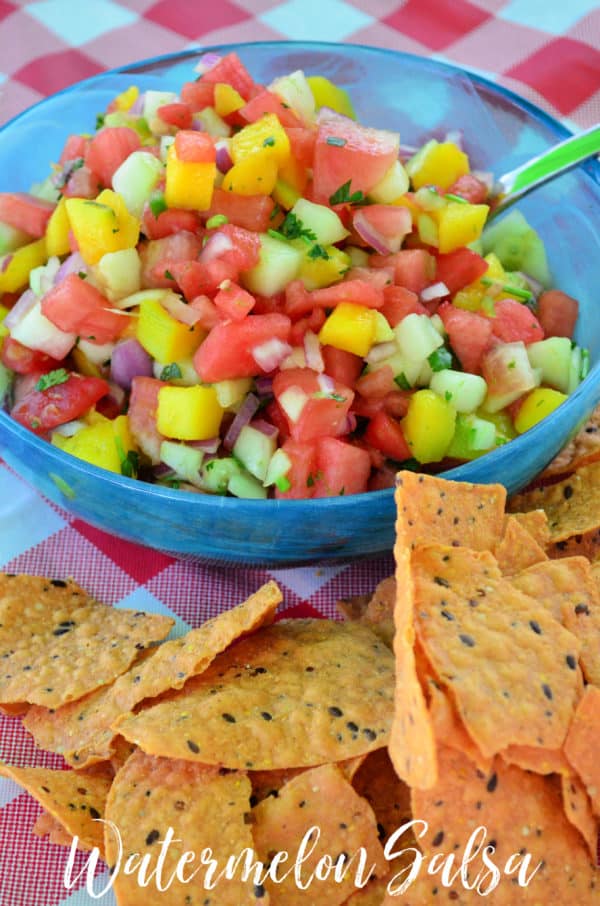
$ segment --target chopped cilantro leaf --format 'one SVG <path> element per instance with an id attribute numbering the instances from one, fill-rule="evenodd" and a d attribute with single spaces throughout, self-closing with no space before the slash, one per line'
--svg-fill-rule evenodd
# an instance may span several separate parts
<path id="1" fill-rule="evenodd" d="M 167 210 L 167 205 L 165 200 L 164 195 L 160 194 L 151 198 L 149 203 L 152 214 L 156 218 L 163 212 Z"/>
<path id="2" fill-rule="evenodd" d="M 315 241 L 317 237 L 313 230 L 304 226 L 302 220 L 296 216 L 293 212 L 289 212 L 281 225 L 281 232 L 288 240 L 300 238 L 308 242 Z"/>
<path id="3" fill-rule="evenodd" d="M 323 246 L 319 244 L 315 244 L 308 253 L 308 258 L 312 259 L 316 259 L 321 258 L 325 260 L 329 260 L 330 256 L 329 254 Z"/>
<path id="4" fill-rule="evenodd" d="M 179 479 L 170 479 L 167 483 L 169 487 L 170 487 L 174 489 L 180 489 L 181 483 Z"/>
<path id="5" fill-rule="evenodd" d="M 80 279 L 84 280 L 87 279 L 88 274 L 84 271 L 79 271 L 77 275 Z"/>
<path id="6" fill-rule="evenodd" d="M 459 195 L 452 193 L 446 193 L 444 196 L 447 200 L 463 204 L 468 204 L 469 202 L 463 197 Z"/>
<path id="7" fill-rule="evenodd" d="M 427 360 L 433 372 L 436 372 L 445 369 L 451 368 L 452 364 L 452 354 L 447 348 L 442 346 L 435 350 L 429 355 Z"/>
<path id="8" fill-rule="evenodd" d="M 308 487 L 313 487 L 315 483 L 315 481 L 313 476 L 310 472 L 309 474 L 306 483 L 307 488 Z"/>
<path id="9" fill-rule="evenodd" d="M 358 204 L 364 201 L 365 197 L 362 191 L 358 190 L 351 193 L 351 180 L 349 180 L 339 187 L 329 198 L 329 202 L 332 206 L 345 203 L 352 204 Z"/>
<path id="10" fill-rule="evenodd" d="M 227 216 L 222 214 L 216 214 L 208 219 L 206 222 L 207 229 L 217 228 L 224 225 L 228 223 L 229 221 Z"/>
<path id="11" fill-rule="evenodd" d="M 447 390 L 445 392 L 445 399 L 448 403 L 449 402 L 452 400 L 453 396 L 452 392 Z"/>
<path id="12" fill-rule="evenodd" d="M 105 119 L 105 115 L 102 113 L 96 115 L 95 129 L 98 130 L 102 128 L 104 124 Z"/>
<path id="13" fill-rule="evenodd" d="M 70 376 L 66 369 L 60 368 L 49 372 L 41 376 L 35 385 L 34 389 L 37 391 L 44 391 L 50 388 L 67 382 Z"/>
<path id="14" fill-rule="evenodd" d="M 160 376 L 160 381 L 168 381 L 174 379 L 181 378 L 182 374 L 180 366 L 175 362 L 166 365 L 162 370 Z"/>
<path id="15" fill-rule="evenodd" d="M 170 271 L 171 270 L 166 269 L 164 272 L 164 277 L 169 280 L 173 280 L 175 279 L 173 275 Z"/>
<path id="16" fill-rule="evenodd" d="M 273 238 L 277 239 L 281 241 L 286 241 L 286 236 L 282 233 L 276 230 L 272 229 L 268 229 L 267 234 Z"/>
<path id="17" fill-rule="evenodd" d="M 136 451 L 132 450 L 125 452 L 121 438 L 115 435 L 115 443 L 119 457 L 121 470 L 121 474 L 126 477 L 133 478 L 137 477 L 139 466 L 139 455 Z"/>
<path id="18" fill-rule="evenodd" d="M 330 136 L 326 138 L 326 143 L 331 146 L 343 147 L 347 144 L 347 140 L 345 138 L 336 136 Z"/>
<path id="19" fill-rule="evenodd" d="M 502 283 L 499 281 L 486 277 L 481 277 L 480 282 L 486 286 L 498 286 L 503 291 L 519 299 L 526 301 L 532 300 L 533 295 L 530 291 L 510 284 Z"/>
<path id="20" fill-rule="evenodd" d="M 291 489 L 291 483 L 288 478 L 284 476 L 280 476 L 280 477 L 276 479 L 275 483 L 279 491 L 284 493 Z"/>
<path id="21" fill-rule="evenodd" d="M 403 390 L 410 390 L 411 386 L 404 372 L 399 373 L 394 379 L 395 383 Z"/>
<path id="22" fill-rule="evenodd" d="M 263 142 L 263 147 L 272 147 L 276 144 L 275 138 L 274 136 L 270 136 L 266 138 L 265 138 Z"/>
<path id="23" fill-rule="evenodd" d="M 276 203 L 270 215 L 269 216 L 269 220 L 272 221 L 279 214 L 281 210 L 281 206 L 277 203 Z"/>

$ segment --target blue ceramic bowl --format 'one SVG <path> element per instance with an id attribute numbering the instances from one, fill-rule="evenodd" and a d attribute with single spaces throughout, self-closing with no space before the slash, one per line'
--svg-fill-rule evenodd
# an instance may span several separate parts
<path id="1" fill-rule="evenodd" d="M 245 564 L 295 564 L 368 555 L 392 548 L 395 516 L 392 490 L 314 501 L 249 501 L 199 495 L 145 484 L 103 471 L 58 451 L 0 413 L 0 453 L 12 467 L 45 495 L 79 517 L 118 536 L 173 553 L 206 561 Z M 214 48 L 237 51 L 257 82 L 268 83 L 275 77 L 301 67 L 307 74 L 322 74 L 350 90 L 359 118 L 370 125 L 400 130 L 402 141 L 413 145 L 456 128 L 464 129 L 467 150 L 478 168 L 503 173 L 566 136 L 568 130 L 531 104 L 479 77 L 449 66 L 404 54 L 366 47 L 315 43 L 264 43 Z M 587 379 L 555 413 L 524 435 L 480 459 L 445 473 L 448 477 L 476 482 L 501 482 L 514 493 L 546 465 L 577 430 L 600 399 L 600 320 L 597 315 L 597 263 L 600 258 L 600 167 L 594 162 L 540 189 L 521 204 L 521 210 L 545 240 L 555 284 L 580 300 L 581 310 L 576 339 L 590 348 L 593 366 Z M 134 83 L 141 88 L 175 90 L 192 77 L 198 52 L 187 52 L 147 61 L 94 77 L 45 100 L 16 118 L 0 131 L 0 190 L 24 190 L 47 174 L 49 162 L 58 158 L 67 133 L 93 131 L 96 117 L 117 93 Z"/>

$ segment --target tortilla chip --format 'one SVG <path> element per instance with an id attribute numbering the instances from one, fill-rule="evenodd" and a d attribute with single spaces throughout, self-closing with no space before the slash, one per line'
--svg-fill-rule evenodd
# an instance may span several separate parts
<path id="1" fill-rule="evenodd" d="M 550 534 L 547 515 L 543 509 L 538 509 L 523 513 L 518 512 L 512 513 L 512 518 L 518 521 L 522 527 L 526 529 L 540 547 L 544 550 L 550 541 Z"/>
<path id="2" fill-rule="evenodd" d="M 600 689 L 591 685 L 586 687 L 585 691 L 579 703 L 564 745 L 564 750 L 568 760 L 585 785 L 591 800 L 593 813 L 600 818 L 600 763 L 599 752 L 600 730 Z"/>
<path id="3" fill-rule="evenodd" d="M 562 621 L 566 628 L 581 640 L 580 662 L 586 681 L 600 687 L 600 588 L 589 562 L 584 558 L 569 558 L 564 560 L 554 561 L 558 563 L 571 563 L 576 559 L 579 563 L 579 572 L 580 578 L 577 589 L 574 589 L 571 595 L 563 601 L 561 611 Z"/>
<path id="4" fill-rule="evenodd" d="M 181 692 L 169 694 L 162 702 L 118 721 L 118 732 L 150 754 L 223 765 L 229 768 L 259 770 L 310 766 L 365 754 L 388 743 L 394 683 L 392 654 L 368 628 L 356 623 L 343 623 L 317 619 L 283 620 L 242 640 L 218 657 L 203 674 L 189 681 Z"/>
<path id="5" fill-rule="evenodd" d="M 513 854 L 531 855 L 528 877 L 539 863 L 543 863 L 527 888 L 516 890 L 511 877 L 504 875 L 489 900 L 496 906 L 515 906 L 522 903 L 537 904 L 588 904 L 595 900 L 600 881 L 582 839 L 563 814 L 560 779 L 526 772 L 495 759 L 492 772 L 483 775 L 461 752 L 445 747 L 439 747 L 440 778 L 435 787 L 427 791 L 412 790 L 412 813 L 428 825 L 427 832 L 419 841 L 427 860 L 437 853 L 454 854 L 459 867 L 468 841 L 478 827 L 485 828 L 485 845 L 494 845 L 493 862 L 502 869 Z M 477 891 L 465 891 L 456 866 L 457 879 L 451 889 L 459 898 L 449 893 L 440 902 L 476 903 L 482 901 Z M 467 868 L 469 882 L 485 867 L 479 854 Z M 410 887 L 401 902 L 416 906 L 438 902 L 437 899 L 418 901 Z M 441 893 L 445 891 L 438 876 L 429 883 L 436 881 Z"/>
<path id="6" fill-rule="evenodd" d="M 338 906 L 354 892 L 358 865 L 358 858 L 352 858 L 361 846 L 367 851 L 365 878 L 369 868 L 373 864 L 377 876 L 387 875 L 388 868 L 378 836 L 375 815 L 366 800 L 358 795 L 335 765 L 325 764 L 305 771 L 280 788 L 278 798 L 266 798 L 253 809 L 253 835 L 258 856 L 265 863 L 270 861 L 272 853 L 288 852 L 291 863 L 306 833 L 316 827 L 320 831 L 318 841 L 302 865 L 302 880 L 310 877 L 320 859 L 327 854 L 335 864 L 340 859 L 340 873 L 337 879 L 332 872 L 324 881 L 316 877 L 304 891 L 297 883 L 293 872 L 281 883 L 276 884 L 270 879 L 266 880 L 265 887 L 270 894 L 272 906 L 311 906 L 316 903 Z M 290 866 L 283 862 L 278 873 L 280 878 Z M 342 864 L 350 862 L 342 876 Z"/>
<path id="7" fill-rule="evenodd" d="M 368 625 L 391 649 L 395 630 L 393 618 L 396 596 L 396 586 L 395 577 L 391 576 L 381 581 L 377 586 L 372 596 L 360 595 L 337 602 L 337 608 L 345 619 L 352 621 L 358 621 Z"/>
<path id="8" fill-rule="evenodd" d="M 369 595 L 356 595 L 345 599 L 339 599 L 336 603 L 337 610 L 345 620 L 352 621 L 363 621 L 371 596 Z"/>
<path id="9" fill-rule="evenodd" d="M 76 699 L 113 680 L 126 670 L 142 649 L 166 636 L 174 622 L 171 618 L 114 608 L 97 602 L 72 581 L 52 580 L 24 575 L 12 576 L 0 574 L 0 657 L 3 663 L 0 678 L 0 701 L 6 704 L 28 702 L 54 708 Z"/>
<path id="10" fill-rule="evenodd" d="M 596 461 L 600 458 L 600 405 L 593 413 L 589 420 L 570 443 L 566 446 L 540 475 L 540 479 L 569 474 L 583 466 Z"/>
<path id="11" fill-rule="evenodd" d="M 434 784 L 437 777 L 436 750 L 433 730 L 423 691 L 418 678 L 413 648 L 415 635 L 414 624 L 414 591 L 412 577 L 411 552 L 419 541 L 470 545 L 476 549 L 489 549 L 494 547 L 502 536 L 504 521 L 505 489 L 499 485 L 486 486 L 446 481 L 439 478 L 403 471 L 398 474 L 395 498 L 397 509 L 395 556 L 396 566 L 397 599 L 394 614 L 395 627 L 394 646 L 396 669 L 395 711 L 389 750 L 396 771 L 409 785 L 426 788 Z"/>
<path id="12" fill-rule="evenodd" d="M 493 552 L 502 573 L 509 576 L 519 572 L 534 564 L 549 560 L 545 552 L 520 521 L 513 516 L 507 516 L 504 534 L 501 540 L 496 546 Z"/>
<path id="13" fill-rule="evenodd" d="M 171 689 L 180 689 L 189 677 L 202 673 L 217 655 L 237 639 L 246 635 L 258 627 L 272 622 L 278 605 L 282 598 L 280 590 L 275 582 L 268 582 L 244 602 L 231 610 L 225 611 L 178 639 L 163 643 L 142 663 L 136 663 L 111 686 L 106 686 L 77 701 L 51 712 L 47 709 L 32 708 L 24 724 L 40 747 L 61 754 L 72 765 L 79 767 L 113 757 L 115 752 L 114 731 L 110 728 L 120 717 L 129 712 L 144 699 L 157 696 Z"/>
<path id="14" fill-rule="evenodd" d="M 410 804 L 410 789 L 396 774 L 386 749 L 380 749 L 369 754 L 354 778 L 353 785 L 358 794 L 368 801 L 376 817 L 380 842 L 385 843 L 391 834 L 400 826 L 411 819 Z"/>
<path id="15" fill-rule="evenodd" d="M 96 847 L 103 853 L 103 824 L 99 819 L 104 817 L 106 800 L 112 779 L 82 772 L 55 770 L 37 767 L 19 767 L 0 762 L 0 775 L 9 778 L 21 786 L 35 798 L 49 815 L 58 822 L 69 836 L 79 838 L 79 849 L 90 849 Z"/>
<path id="16" fill-rule="evenodd" d="M 554 773 L 564 776 L 572 775 L 572 770 L 561 748 L 553 750 L 529 746 L 510 746 L 499 753 L 506 764 L 518 766 L 522 769 L 545 775 Z"/>
<path id="17" fill-rule="evenodd" d="M 566 816 L 570 822 L 581 834 L 588 848 L 592 862 L 597 863 L 598 851 L 600 826 L 597 818 L 593 815 L 590 800 L 584 784 L 577 776 L 562 776 L 562 789 L 563 803 Z"/>
<path id="18" fill-rule="evenodd" d="M 488 553 L 436 545 L 424 545 L 412 553 L 415 582 L 417 632 L 427 654 L 440 679 L 450 690 L 467 731 L 486 757 L 514 744 L 557 748 L 562 745 L 575 707 L 578 688 L 577 678 L 578 640 L 547 614 L 543 606 L 519 591 L 500 575 L 493 557 Z"/>
<path id="19" fill-rule="evenodd" d="M 195 853 L 195 861 L 185 866 L 184 878 L 198 868 L 194 881 L 186 885 L 176 876 L 165 894 L 152 882 L 141 891 L 136 874 L 126 874 L 121 869 L 115 876 L 114 891 L 120 906 L 179 906 L 186 903 L 201 904 L 207 901 L 224 906 L 241 906 L 262 898 L 262 892 L 254 888 L 252 879 L 241 880 L 241 868 L 232 880 L 221 878 L 213 892 L 205 886 L 207 867 L 200 862 L 200 853 L 209 848 L 222 871 L 229 857 L 241 855 L 245 849 L 253 847 L 249 814 L 250 782 L 244 774 L 220 772 L 218 768 L 174 760 L 158 759 L 136 751 L 116 776 L 106 804 L 106 818 L 118 828 L 125 854 L 137 853 L 149 857 L 151 869 L 155 867 L 162 848 L 161 843 L 172 828 L 173 839 L 167 849 L 162 869 L 162 879 L 169 879 L 174 873 L 178 861 L 186 851 Z M 119 840 L 107 824 L 105 845 L 108 865 L 112 867 L 117 859 Z"/>
<path id="20" fill-rule="evenodd" d="M 485 758 L 466 730 L 448 693 L 435 682 L 430 684 L 430 711 L 436 739 L 441 743 L 464 753 L 480 770 L 489 771 L 491 764 L 491 758 Z"/>
<path id="21" fill-rule="evenodd" d="M 600 462 L 596 462 L 579 470 L 562 481 L 552 485 L 539 487 L 512 498 L 509 507 L 511 511 L 529 511 L 533 509 L 542 509 L 547 513 L 551 544 L 566 541 L 577 535 L 587 535 L 591 533 L 597 533 L 600 528 Z"/>
<path id="22" fill-rule="evenodd" d="M 559 560 L 551 560 L 536 564 L 511 577 L 511 583 L 523 593 L 536 599 L 555 620 L 562 621 L 564 606 L 573 607 L 582 602 L 587 603 L 590 598 L 596 598 L 597 594 L 588 561 L 582 557 L 572 557 Z"/>

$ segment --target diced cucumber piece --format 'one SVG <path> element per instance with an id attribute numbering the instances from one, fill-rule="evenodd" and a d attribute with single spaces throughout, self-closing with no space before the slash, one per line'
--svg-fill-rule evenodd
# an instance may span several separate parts
<path id="1" fill-rule="evenodd" d="M 29 276 L 29 284 L 32 291 L 39 297 L 44 295 L 52 285 L 61 263 L 57 256 L 52 256 L 45 265 L 42 265 L 32 269 Z"/>
<path id="2" fill-rule="evenodd" d="M 422 367 L 416 380 L 415 385 L 419 387 L 429 387 L 431 380 L 433 376 L 433 371 L 430 364 L 428 360 L 424 360 Z"/>
<path id="3" fill-rule="evenodd" d="M 51 177 L 48 177 L 41 182 L 35 183 L 30 187 L 30 194 L 43 200 L 54 202 L 58 202 L 61 196 L 59 191 L 52 181 Z"/>
<path id="4" fill-rule="evenodd" d="M 168 150 L 170 146 L 174 143 L 175 139 L 174 135 L 163 135 L 160 139 L 160 160 L 164 163 L 166 163 Z"/>
<path id="5" fill-rule="evenodd" d="M 443 344 L 443 339 L 432 324 L 428 315 L 422 315 L 411 313 L 402 319 L 394 329 L 397 343 L 400 351 L 404 356 L 421 361 L 427 359 L 432 352 Z"/>
<path id="6" fill-rule="evenodd" d="M 269 84 L 268 89 L 276 94 L 307 124 L 313 123 L 315 119 L 316 107 L 314 96 L 303 71 L 297 70 L 290 74 L 277 78 Z"/>
<path id="7" fill-rule="evenodd" d="M 237 406 L 246 396 L 250 391 L 252 387 L 252 378 L 239 378 L 220 381 L 213 384 L 219 405 L 224 409 L 228 409 Z"/>
<path id="8" fill-rule="evenodd" d="M 259 499 L 265 499 L 267 496 L 267 491 L 265 487 L 251 475 L 242 471 L 240 474 L 236 474 L 231 477 L 228 484 L 228 490 L 232 495 L 240 498 Z"/>
<path id="9" fill-rule="evenodd" d="M 552 283 L 544 245 L 538 234 L 527 222 L 523 215 L 518 211 L 513 211 L 486 229 L 482 236 L 483 250 L 485 254 L 492 252 L 497 256 L 506 271 L 521 271 L 530 275 L 547 287 Z"/>
<path id="10" fill-rule="evenodd" d="M 350 258 L 351 266 L 356 267 L 367 267 L 369 262 L 369 254 L 364 249 L 354 246 L 346 246 L 345 251 Z"/>
<path id="11" fill-rule="evenodd" d="M 142 215 L 144 207 L 164 173 L 164 167 L 161 161 L 152 154 L 145 151 L 133 151 L 123 162 L 113 174 L 112 183 L 114 190 L 122 196 L 130 213 L 139 219 Z"/>
<path id="12" fill-rule="evenodd" d="M 375 329 L 374 344 L 393 341 L 395 340 L 396 336 L 393 329 L 381 311 L 375 311 Z"/>
<path id="13" fill-rule="evenodd" d="M 443 209 L 447 204 L 447 200 L 440 195 L 434 188 L 424 186 L 417 191 L 414 196 L 415 201 L 421 209 L 427 212 L 437 211 Z"/>
<path id="14" fill-rule="evenodd" d="M 437 394 L 451 403 L 459 413 L 472 413 L 482 404 L 487 392 L 487 383 L 481 376 L 449 369 L 445 369 L 435 372 L 432 376 L 429 386 Z"/>
<path id="15" fill-rule="evenodd" d="M 163 441 L 160 448 L 160 460 L 172 469 L 178 477 L 199 488 L 203 487 L 201 472 L 204 455 L 203 451 L 184 444 L 171 441 Z"/>
<path id="16" fill-rule="evenodd" d="M 436 313 L 430 317 L 430 323 L 436 330 L 444 340 L 447 336 L 447 332 L 445 328 L 444 324 L 440 316 Z"/>
<path id="17" fill-rule="evenodd" d="M 227 493 L 229 482 L 234 475 L 240 475 L 242 472 L 242 468 L 238 462 L 230 456 L 223 458 L 215 458 L 204 461 L 201 476 L 203 489 L 210 493 L 219 494 L 223 495 Z"/>
<path id="18" fill-rule="evenodd" d="M 231 127 L 219 115 L 213 107 L 207 107 L 203 110 L 194 114 L 194 119 L 201 123 L 207 133 L 214 137 L 227 138 L 231 136 Z"/>
<path id="19" fill-rule="evenodd" d="M 0 222 L 0 256 L 13 251 L 31 241 L 31 237 L 23 231 L 15 228 L 3 222 Z"/>
<path id="20" fill-rule="evenodd" d="M 89 362 L 96 366 L 107 365 L 105 364 L 110 361 L 115 345 L 114 341 L 101 344 L 96 343 L 80 338 L 77 344 L 77 348 L 85 357 Z"/>
<path id="21" fill-rule="evenodd" d="M 566 393 L 571 394 L 574 392 L 581 382 L 582 359 L 582 349 L 578 346 L 574 346 L 571 351 L 569 367 L 569 378 Z"/>
<path id="22" fill-rule="evenodd" d="M 259 263 L 253 268 L 245 272 L 242 276 L 244 285 L 250 292 L 269 297 L 283 290 L 298 275 L 303 259 L 303 251 L 295 248 L 289 242 L 276 239 L 266 234 L 260 234 L 261 246 Z"/>
<path id="23" fill-rule="evenodd" d="M 350 234 L 343 225 L 337 213 L 330 208 L 323 205 L 314 203 L 303 198 L 299 198 L 292 208 L 290 213 L 294 214 L 301 222 L 304 228 L 313 232 L 316 237 L 316 242 L 322 245 L 331 245 L 343 239 Z"/>
<path id="24" fill-rule="evenodd" d="M 238 459 L 251 475 L 263 482 L 266 478 L 268 466 L 276 448 L 276 441 L 274 436 L 268 436 L 250 425 L 244 425 L 233 448 L 233 454 Z"/>
<path id="25" fill-rule="evenodd" d="M 460 459 L 473 459 L 492 449 L 496 446 L 496 427 L 491 421 L 485 420 L 473 414 L 459 414 L 456 419 L 455 434 L 446 455 Z"/>
<path id="26" fill-rule="evenodd" d="M 437 223 L 433 217 L 428 214 L 423 213 L 418 216 L 417 221 L 417 227 L 420 240 L 427 245 L 438 247 L 439 243 L 439 231 Z"/>
<path id="27" fill-rule="evenodd" d="M 405 168 L 398 159 L 392 165 L 380 182 L 369 191 L 369 198 L 378 203 L 388 204 L 393 202 L 409 190 L 409 179 L 408 174 Z"/>
<path id="28" fill-rule="evenodd" d="M 140 291 L 142 269 L 141 260 L 136 248 L 128 248 L 104 254 L 95 267 L 94 272 L 100 282 L 105 294 L 111 302 L 118 301 Z"/>
<path id="29" fill-rule="evenodd" d="M 572 355 L 571 340 L 565 337 L 552 337 L 530 344 L 526 347 L 529 360 L 532 367 L 540 370 L 541 383 L 567 393 L 569 387 Z"/>
<path id="30" fill-rule="evenodd" d="M 142 115 L 148 120 L 157 116 L 157 112 L 160 107 L 177 101 L 177 96 L 174 92 L 153 90 L 149 89 L 144 92 L 144 101 Z"/>
<path id="31" fill-rule="evenodd" d="M 265 487 L 281 483 L 282 479 L 286 479 L 287 475 L 293 464 L 283 449 L 278 448 L 273 455 L 268 466 L 266 476 L 263 483 Z"/>
<path id="32" fill-rule="evenodd" d="M 425 160 L 429 154 L 438 143 L 436 139 L 431 139 L 422 146 L 405 164 L 405 169 L 411 179 L 421 168 Z"/>
<path id="33" fill-rule="evenodd" d="M 414 359 L 404 355 L 400 351 L 391 356 L 374 364 L 367 365 L 367 372 L 374 372 L 389 364 L 391 368 L 396 382 L 401 389 L 408 389 L 416 384 L 423 368 L 426 363 L 426 359 Z"/>
<path id="34" fill-rule="evenodd" d="M 55 358 L 60 360 L 69 352 L 75 343 L 77 336 L 73 333 L 67 333 L 58 328 L 44 316 L 41 310 L 41 300 L 39 300 L 11 330 L 11 337 L 29 348 L 45 352 Z"/>

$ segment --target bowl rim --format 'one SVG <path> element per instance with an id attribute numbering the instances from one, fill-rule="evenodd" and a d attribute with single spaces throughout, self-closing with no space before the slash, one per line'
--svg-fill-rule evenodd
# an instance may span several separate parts
<path id="1" fill-rule="evenodd" d="M 511 89 L 497 83 L 475 71 L 455 64 L 389 48 L 347 42 L 272 40 L 201 45 L 172 53 L 146 58 L 106 70 L 72 84 L 38 101 L 0 126 L 0 138 L 4 131 L 53 99 L 69 94 L 113 75 L 134 74 L 167 61 L 191 59 L 208 52 L 243 52 L 243 48 L 258 47 L 278 49 L 290 47 L 322 49 L 332 51 L 348 48 L 401 59 L 433 71 L 448 72 L 466 76 L 495 94 L 505 98 L 563 139 L 574 133 L 549 113 Z M 258 518 L 272 514 L 281 507 L 342 508 L 371 501 L 373 506 L 389 499 L 394 492 L 394 487 L 345 496 L 292 499 L 248 499 L 198 493 L 186 490 L 169 488 L 131 478 L 106 470 L 66 453 L 29 431 L 11 418 L 5 410 L 0 408 L 0 423 L 6 430 L 45 454 L 59 466 L 66 463 L 70 470 L 138 494 L 148 495 L 160 502 L 179 501 L 181 506 L 195 501 L 198 507 L 238 507 L 249 504 Z M 548 430 L 548 420 L 544 419 L 524 434 L 513 439 L 506 445 L 490 452 L 481 457 L 492 466 L 505 455 L 505 449 L 509 447 L 515 456 Z M 592 367 L 588 375 L 566 402 L 574 401 L 589 391 L 592 378 L 600 374 L 600 359 Z M 588 178 L 600 186 L 600 159 L 592 158 L 581 167 Z M 467 463 L 436 473 L 438 478 L 461 480 L 460 472 L 471 463 Z M 600 402 L 600 382 L 595 395 Z"/>

